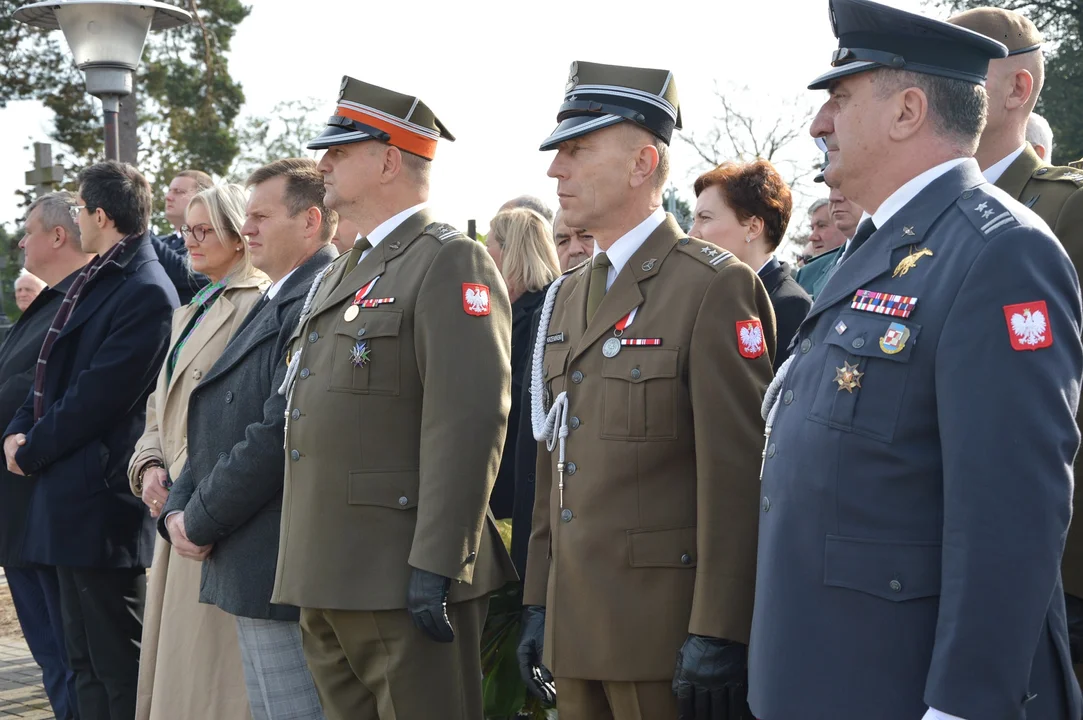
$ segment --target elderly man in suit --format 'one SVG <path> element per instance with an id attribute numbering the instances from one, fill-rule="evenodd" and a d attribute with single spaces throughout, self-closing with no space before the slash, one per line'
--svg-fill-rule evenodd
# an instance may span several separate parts
<path id="1" fill-rule="evenodd" d="M 288 337 L 296 325 L 311 281 L 337 254 L 330 243 L 338 217 L 323 205 L 323 179 L 310 159 L 280 160 L 255 171 L 247 182 L 252 189 L 243 234 L 248 237 L 254 266 L 265 272 L 273 283 L 192 393 L 188 413 L 189 458 L 170 493 L 158 528 L 181 555 L 204 560 L 200 599 L 235 616 L 250 703 L 254 717 L 261 720 L 322 720 L 323 714 L 302 650 L 297 608 L 271 602 L 277 556 L 283 485 L 283 440 L 286 400 L 278 391 L 287 371 L 284 359 Z"/>
<path id="2" fill-rule="evenodd" d="M 78 225 L 70 215 L 76 200 L 71 192 L 57 192 L 38 198 L 28 209 L 25 234 L 19 244 L 24 251 L 26 267 L 47 284 L 24 311 L 0 348 L 0 422 L 6 427 L 23 403 L 32 386 L 37 359 L 46 334 L 68 289 L 78 273 L 92 258 L 81 249 Z M 25 563 L 22 550 L 28 511 L 35 488 L 36 480 L 13 475 L 5 466 L 0 472 L 0 558 L 23 634 L 36 661 L 42 670 L 42 678 L 55 716 L 60 720 L 74 718 L 77 712 L 74 676 L 70 669 L 65 648 L 56 568 Z"/>
<path id="3" fill-rule="evenodd" d="M 83 250 L 98 255 L 72 279 L 38 355 L 32 390 L 4 433 L 4 448 L 9 471 L 37 479 L 28 514 L 24 560 L 57 567 L 67 652 L 76 680 L 80 718 L 84 720 L 128 720 L 134 717 L 145 575 L 153 550 L 153 523 L 127 485 L 126 467 L 144 426 L 146 401 L 168 348 L 172 313 L 179 301 L 153 251 L 148 231 L 152 195 L 146 179 L 132 166 L 110 161 L 89 167 L 78 175 L 77 217 Z"/>
<path id="4" fill-rule="evenodd" d="M 1038 156 L 1037 149 L 1026 142 L 1030 118 L 1043 86 L 1045 73 L 1041 34 L 1029 19 L 1019 13 L 987 6 L 964 12 L 950 18 L 949 22 L 1004 42 L 1008 48 L 1008 57 L 991 61 L 987 86 L 990 99 L 989 120 L 981 136 L 976 156 L 986 179 L 1032 210 L 1047 223 L 1064 247 L 1078 272 L 1083 270 L 1083 173 L 1071 167 L 1055 167 Z M 1076 520 L 1069 529 L 1062 566 L 1072 656 L 1075 661 L 1077 678 L 1083 679 L 1083 522 Z M 1083 479 L 1083 456 L 1077 455 L 1074 470 L 1076 481 Z M 1073 497 L 1080 497 L 1078 489 Z"/>
<path id="5" fill-rule="evenodd" d="M 306 656 L 330 720 L 383 720 L 436 717 L 446 720 L 473 720 L 482 717 L 480 640 L 490 594 L 515 575 L 487 508 L 504 441 L 510 398 L 510 303 L 497 269 L 484 247 L 442 223 L 426 207 L 430 169 L 439 139 L 452 136 L 421 99 L 344 77 L 335 114 L 309 148 L 326 150 L 318 166 L 324 177 L 327 205 L 357 223 L 362 235 L 348 254 L 339 258 L 313 290 L 309 310 L 294 333 L 290 360 L 286 477 L 275 601 L 300 605 Z"/>
<path id="6" fill-rule="evenodd" d="M 845 256 L 798 331 L 795 353 L 768 391 L 768 439 L 763 470 L 756 596 L 749 669 L 751 706 L 757 717 L 773 720 L 956 720 L 1080 718 L 1081 703 L 1069 656 L 1060 564 L 1072 497 L 1071 464 L 1080 441 L 1074 421 L 1083 366 L 1079 280 L 1063 248 L 1035 214 L 987 182 L 973 157 L 984 121 L 988 95 L 983 87 L 989 61 L 1007 55 L 1006 46 L 977 33 L 865 0 L 830 0 L 832 25 L 839 42 L 831 70 L 809 86 L 830 92 L 811 128 L 830 148 L 826 180 L 868 212 Z"/>

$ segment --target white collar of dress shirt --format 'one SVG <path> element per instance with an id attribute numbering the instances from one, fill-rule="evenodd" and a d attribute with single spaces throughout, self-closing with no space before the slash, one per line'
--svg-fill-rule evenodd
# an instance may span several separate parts
<path id="1" fill-rule="evenodd" d="M 268 289 L 266 293 L 268 300 L 273 299 L 277 294 L 282 286 L 291 275 L 295 272 L 297 268 L 294 268 L 279 280 L 273 283 Z"/>
<path id="2" fill-rule="evenodd" d="M 1011 164 L 1022 155 L 1026 148 L 1026 142 L 1025 144 L 1007 156 L 984 171 L 983 175 L 988 182 L 995 184 L 1002 176 Z"/>
<path id="3" fill-rule="evenodd" d="M 912 200 L 923 190 L 937 179 L 956 167 L 973 159 L 969 158 L 955 158 L 927 170 L 912 179 L 899 188 L 885 200 L 871 217 L 877 229 L 884 227 L 894 215 Z M 867 212 L 862 215 L 862 221 L 870 217 Z"/>
<path id="4" fill-rule="evenodd" d="M 377 246 L 398 227 L 410 217 L 421 210 L 428 206 L 426 201 L 404 210 L 377 226 L 374 230 L 367 235 L 369 242 L 374 249 Z"/>
<path id="5" fill-rule="evenodd" d="M 604 251 L 611 264 L 611 268 L 608 274 L 607 289 L 630 259 L 646 240 L 666 219 L 666 211 L 659 207 L 643 221 L 612 244 L 608 250 Z M 603 252 L 596 243 L 592 258 Z"/>

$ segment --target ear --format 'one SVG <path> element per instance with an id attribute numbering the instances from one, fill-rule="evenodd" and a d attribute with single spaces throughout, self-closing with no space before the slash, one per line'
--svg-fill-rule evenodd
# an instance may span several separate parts
<path id="1" fill-rule="evenodd" d="M 1014 110 L 1024 106 L 1029 102 L 1034 88 L 1034 78 L 1028 70 L 1020 69 L 1013 73 L 1009 79 L 1009 93 L 1005 101 L 1005 107 L 1009 110 Z"/>
<path id="2" fill-rule="evenodd" d="M 322 214 L 317 207 L 313 206 L 306 211 L 304 233 L 306 238 L 313 238 L 318 235 L 322 221 Z"/>
<path id="3" fill-rule="evenodd" d="M 651 181 L 653 174 L 657 168 L 660 160 L 659 151 L 651 144 L 641 146 L 633 157 L 633 162 L 631 170 L 630 184 L 634 189 Z"/>
<path id="4" fill-rule="evenodd" d="M 62 226 L 56 226 L 53 230 L 54 237 L 52 241 L 53 248 L 59 248 L 64 244 L 67 238 L 67 232 Z"/>
<path id="5" fill-rule="evenodd" d="M 910 87 L 896 94 L 893 99 L 891 123 L 889 130 L 889 137 L 895 141 L 904 141 L 909 139 L 920 132 L 925 125 L 928 118 L 928 101 L 924 92 L 918 88 Z"/>
<path id="6" fill-rule="evenodd" d="M 98 229 L 105 229 L 112 222 L 103 209 L 99 207 L 95 211 L 94 216 Z"/>
<path id="7" fill-rule="evenodd" d="M 761 217 L 753 216 L 748 221 L 747 232 L 750 238 L 754 241 L 760 237 L 764 228 L 764 223 Z"/>
<path id="8" fill-rule="evenodd" d="M 381 183 L 386 184 L 394 180 L 402 172 L 403 164 L 402 152 L 398 147 L 387 145 L 384 154 L 384 160 L 381 175 Z"/>

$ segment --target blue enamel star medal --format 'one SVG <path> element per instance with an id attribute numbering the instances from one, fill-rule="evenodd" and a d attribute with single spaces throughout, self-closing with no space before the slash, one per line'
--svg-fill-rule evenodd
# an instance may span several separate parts
<path id="1" fill-rule="evenodd" d="M 369 349 L 366 341 L 357 341 L 351 351 L 350 356 L 350 360 L 353 365 L 358 368 L 362 368 L 366 366 L 371 359 Z"/>

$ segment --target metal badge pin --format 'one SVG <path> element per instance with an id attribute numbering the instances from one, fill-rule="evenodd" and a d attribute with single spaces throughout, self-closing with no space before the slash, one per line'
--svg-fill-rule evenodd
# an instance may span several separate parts
<path id="1" fill-rule="evenodd" d="M 350 361 L 355 367 L 362 368 L 370 361 L 370 353 L 366 341 L 358 341 L 351 350 L 350 357 Z"/>
<path id="2" fill-rule="evenodd" d="M 644 272 L 648 272 L 652 270 L 656 262 L 656 258 L 651 258 L 642 265 L 642 269 Z"/>
<path id="3" fill-rule="evenodd" d="M 357 317 L 359 313 L 359 308 L 357 304 L 351 304 L 345 311 L 343 315 L 345 322 L 350 322 L 354 321 Z"/>
<path id="4" fill-rule="evenodd" d="M 604 357 L 609 358 L 615 357 L 621 350 L 621 342 L 618 338 L 614 337 L 606 340 L 602 348 L 602 353 Z"/>
<path id="5" fill-rule="evenodd" d="M 838 391 L 845 390 L 852 394 L 853 390 L 861 388 L 861 377 L 865 374 L 857 369 L 859 365 L 858 363 L 851 365 L 844 361 L 844 366 L 836 369 L 836 376 L 835 380 L 839 386 Z"/>
<path id="6" fill-rule="evenodd" d="M 913 250 L 909 255 L 902 259 L 893 272 L 892 277 L 899 277 L 908 273 L 911 269 L 915 267 L 918 261 L 925 256 L 933 256 L 933 251 L 928 248 L 923 248 L 919 250 Z"/>

